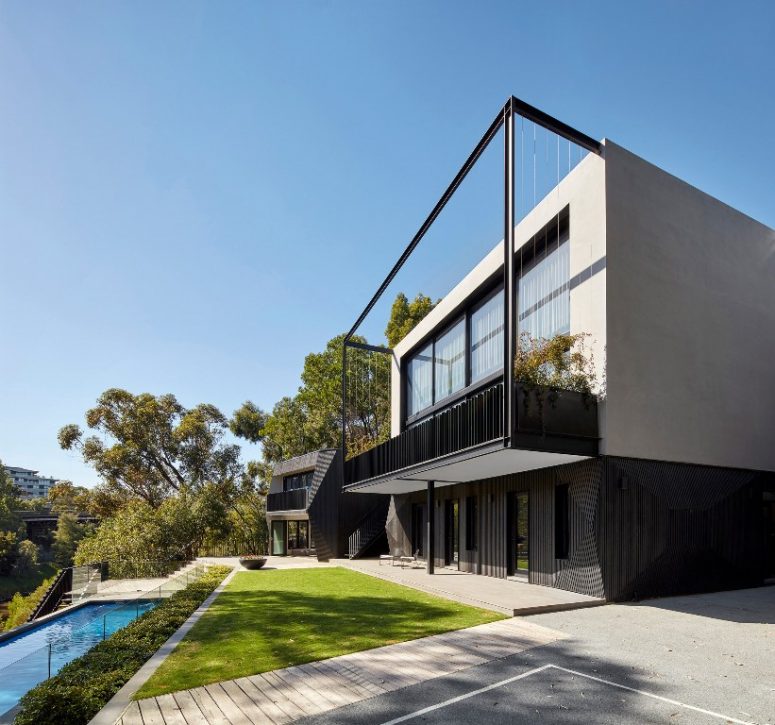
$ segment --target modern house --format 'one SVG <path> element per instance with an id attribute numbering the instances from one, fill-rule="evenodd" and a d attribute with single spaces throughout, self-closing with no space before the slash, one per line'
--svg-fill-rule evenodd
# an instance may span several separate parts
<path id="1" fill-rule="evenodd" d="M 347 555 L 362 555 L 384 543 L 388 500 L 386 496 L 344 497 L 342 489 L 342 459 L 338 449 L 322 449 L 283 461 L 274 467 L 266 504 L 266 515 L 270 538 L 270 555 L 316 555 L 320 561 Z"/>
<path id="2" fill-rule="evenodd" d="M 429 573 L 444 565 L 493 577 L 512 577 L 614 600 L 757 585 L 775 573 L 775 232 L 608 140 L 597 141 L 517 99 L 510 98 L 346 338 L 344 356 L 360 324 L 410 255 L 497 133 L 503 138 L 503 237 L 492 239 L 492 249 L 394 349 L 372 347 L 373 353 L 391 355 L 392 438 L 345 462 L 344 473 L 347 496 L 379 493 L 392 495 L 386 530 L 393 551 L 421 554 Z M 600 375 L 592 394 L 530 387 L 515 372 L 515 357 L 524 334 L 549 340 L 560 334 L 585 334 Z M 526 121 L 584 156 L 519 218 L 515 210 L 525 163 L 516 134 Z"/>

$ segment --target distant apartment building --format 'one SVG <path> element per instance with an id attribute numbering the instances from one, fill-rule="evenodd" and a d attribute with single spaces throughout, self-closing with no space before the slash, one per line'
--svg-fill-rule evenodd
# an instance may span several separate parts
<path id="1" fill-rule="evenodd" d="M 21 493 L 23 498 L 27 499 L 36 498 L 46 498 L 50 489 L 59 480 L 54 478 L 39 476 L 37 471 L 18 467 L 6 466 L 6 470 L 14 483 Z"/>

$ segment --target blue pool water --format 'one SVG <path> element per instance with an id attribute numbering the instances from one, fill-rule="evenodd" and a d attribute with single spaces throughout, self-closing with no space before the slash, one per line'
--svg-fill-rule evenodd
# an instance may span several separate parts
<path id="1" fill-rule="evenodd" d="M 22 695 L 49 676 L 49 649 L 50 653 L 50 675 L 54 675 L 66 664 L 91 649 L 94 645 L 158 604 L 158 601 L 134 601 L 130 603 L 118 603 L 112 602 L 87 604 L 6 641 L 0 643 L 0 715 L 16 706 Z"/>

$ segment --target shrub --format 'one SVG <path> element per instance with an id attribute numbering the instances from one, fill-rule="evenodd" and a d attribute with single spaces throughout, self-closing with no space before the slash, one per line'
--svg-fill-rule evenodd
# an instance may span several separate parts
<path id="1" fill-rule="evenodd" d="M 0 531 L 0 575 L 6 575 L 11 572 L 16 561 L 18 550 L 18 545 L 17 536 L 14 532 L 8 531 Z"/>
<path id="2" fill-rule="evenodd" d="M 24 596 L 17 592 L 13 597 L 8 608 L 8 616 L 4 624 L 4 630 L 7 631 L 26 622 L 32 612 L 44 596 L 55 577 L 51 577 L 43 581 L 31 594 Z"/>
<path id="3" fill-rule="evenodd" d="M 514 370 L 515 379 L 530 389 L 568 390 L 591 395 L 597 386 L 597 381 L 593 355 L 587 351 L 585 343 L 589 335 L 585 333 L 573 334 L 558 334 L 551 338 L 534 338 L 524 331 L 519 338 Z"/>
<path id="4" fill-rule="evenodd" d="M 21 709 L 14 720 L 15 725 L 75 725 L 86 724 L 188 618 L 217 586 L 229 571 L 229 567 L 213 567 L 200 578 L 94 647 L 85 654 L 64 666 L 58 674 L 29 691 L 20 701 Z"/>
<path id="5" fill-rule="evenodd" d="M 29 540 L 23 540 L 18 546 L 17 560 L 15 566 L 17 573 L 21 574 L 25 574 L 31 571 L 38 565 L 39 555 L 39 550 L 37 545 L 33 542 Z"/>

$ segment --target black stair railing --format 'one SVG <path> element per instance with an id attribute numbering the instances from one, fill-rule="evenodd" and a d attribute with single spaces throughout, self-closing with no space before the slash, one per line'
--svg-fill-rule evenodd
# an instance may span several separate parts
<path id="1" fill-rule="evenodd" d="M 365 517 L 363 517 L 355 529 L 348 538 L 348 557 L 352 559 L 356 558 L 365 552 L 385 530 L 387 518 L 387 508 L 381 503 L 373 508 Z"/>
<path id="2" fill-rule="evenodd" d="M 72 566 L 59 571 L 56 577 L 38 604 L 27 619 L 27 622 L 31 622 L 56 610 L 67 593 L 71 591 L 72 587 L 72 577 L 73 571 Z"/>

